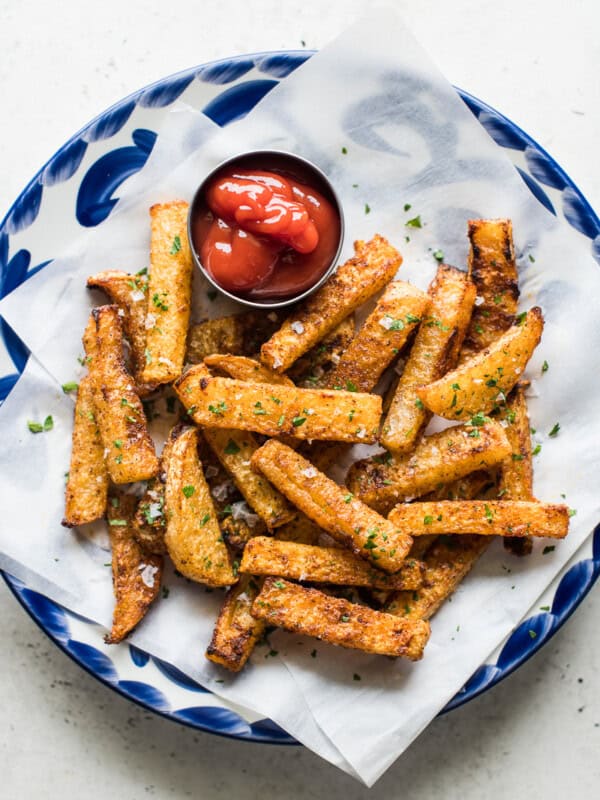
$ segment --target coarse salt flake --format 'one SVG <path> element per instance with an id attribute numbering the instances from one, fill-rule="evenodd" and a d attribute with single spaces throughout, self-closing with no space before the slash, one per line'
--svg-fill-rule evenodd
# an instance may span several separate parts
<path id="1" fill-rule="evenodd" d="M 155 583 L 155 575 L 158 571 L 158 567 L 150 564 L 142 564 L 138 567 L 141 573 L 141 577 L 144 584 L 149 588 L 153 588 Z"/>
<path id="2" fill-rule="evenodd" d="M 134 302 L 139 302 L 145 299 L 145 295 L 143 291 L 136 289 L 130 293 L 131 300 Z"/>
<path id="3" fill-rule="evenodd" d="M 303 333 L 305 329 L 304 330 L 304 325 L 300 322 L 299 321 L 295 321 L 291 323 L 291 327 L 294 332 L 299 335 Z"/>
<path id="4" fill-rule="evenodd" d="M 481 296 L 476 296 L 474 303 L 475 306 L 479 306 L 483 304 L 484 302 L 484 298 Z"/>
<path id="5" fill-rule="evenodd" d="M 390 330 L 391 326 L 392 326 L 393 322 L 392 318 L 388 315 L 384 315 L 380 320 L 379 322 L 380 326 L 387 330 Z"/>
<path id="6" fill-rule="evenodd" d="M 305 477 L 309 478 L 313 478 L 317 475 L 317 471 L 313 466 L 309 466 L 309 467 L 303 470 L 302 469 L 302 473 Z"/>
<path id="7" fill-rule="evenodd" d="M 245 501 L 239 501 L 231 505 L 232 516 L 234 520 L 242 519 L 244 521 L 252 528 L 257 524 L 259 519 L 258 515 L 254 513 L 246 503 Z"/>

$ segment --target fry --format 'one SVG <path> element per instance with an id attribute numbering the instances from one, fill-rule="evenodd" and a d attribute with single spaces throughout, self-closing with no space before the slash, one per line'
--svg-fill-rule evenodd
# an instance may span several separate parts
<path id="1" fill-rule="evenodd" d="M 62 523 L 66 528 L 84 524 L 103 517 L 106 509 L 108 485 L 108 476 L 104 459 L 104 447 L 98 426 L 93 398 L 93 390 L 90 376 L 85 376 L 81 381 L 78 388 L 74 416 L 71 458 L 66 491 L 65 513 Z"/>
<path id="2" fill-rule="evenodd" d="M 289 522 L 295 515 L 295 511 L 291 509 L 284 497 L 267 482 L 265 478 L 251 469 L 250 463 L 253 453 L 259 449 L 259 444 L 251 433 L 227 429 L 205 428 L 203 432 L 204 437 L 223 466 L 232 477 L 249 506 L 262 518 L 270 530 Z"/>
<path id="3" fill-rule="evenodd" d="M 151 224 L 150 274 L 148 284 L 148 294 L 144 364 L 141 378 L 144 383 L 169 383 L 182 373 L 190 314 L 192 279 L 192 261 L 187 234 L 188 204 L 180 200 L 169 203 L 153 205 L 150 210 Z"/>
<path id="4" fill-rule="evenodd" d="M 111 631 L 105 638 L 106 644 L 113 644 L 122 641 L 142 619 L 157 596 L 160 589 L 163 566 L 162 556 L 145 554 L 135 540 L 132 525 L 136 502 L 135 496 L 119 492 L 111 496 L 108 508 L 108 522 L 112 553 L 113 586 L 116 600 Z"/>
<path id="5" fill-rule="evenodd" d="M 531 437 L 529 418 L 524 390 L 518 385 L 509 396 L 503 414 L 506 425 L 505 431 L 512 448 L 511 456 L 503 461 L 500 467 L 499 476 L 498 497 L 509 500 L 533 500 L 533 475 Z M 504 548 L 516 555 L 522 556 L 530 554 L 533 548 L 533 543 L 531 537 L 504 537 Z"/>
<path id="6" fill-rule="evenodd" d="M 122 316 L 124 331 L 130 345 L 132 373 L 136 380 L 138 390 L 145 394 L 152 390 L 155 386 L 145 386 L 140 383 L 140 377 L 145 365 L 146 325 L 148 279 L 145 274 L 141 274 L 131 275 L 127 273 L 115 270 L 108 270 L 89 277 L 87 281 L 88 288 L 101 288 L 108 296 L 112 304 L 117 305 Z"/>
<path id="7" fill-rule="evenodd" d="M 202 363 L 207 356 L 214 354 L 226 354 L 250 356 L 257 354 L 262 343 L 270 337 L 280 325 L 283 318 L 282 314 L 274 310 L 268 314 L 252 312 L 208 320 L 192 325 L 189 330 L 186 355 L 186 362 L 192 364 Z"/>
<path id="8" fill-rule="evenodd" d="M 329 377 L 327 385 L 333 388 L 348 388 L 353 391 L 369 392 L 373 390 L 382 374 L 402 348 L 430 305 L 429 297 L 422 291 L 403 281 L 393 281 L 388 286 L 373 311 L 356 334 Z"/>
<path id="9" fill-rule="evenodd" d="M 471 501 L 448 501 L 407 503 L 396 506 L 387 517 L 392 523 L 413 537 L 432 534 L 466 534 L 495 535 L 521 537 L 528 536 L 555 538 L 563 538 L 568 534 L 569 518 L 567 505 L 547 504 L 529 501 L 469 500 Z"/>
<path id="10" fill-rule="evenodd" d="M 402 263 L 402 257 L 383 237 L 376 235 L 368 242 L 355 242 L 355 256 L 339 267 L 336 273 L 314 294 L 299 306 L 280 328 L 261 348 L 261 361 L 270 368 L 279 372 L 285 371 L 299 358 L 337 326 L 340 322 L 368 299 L 379 291 L 392 279 Z"/>
<path id="11" fill-rule="evenodd" d="M 441 265 L 428 289 L 431 302 L 428 317 L 420 326 L 396 389 L 388 412 L 382 426 L 381 442 L 384 447 L 397 454 L 410 452 L 431 418 L 431 414 L 424 407 L 416 392 L 418 387 L 438 379 L 449 369 L 454 368 L 469 322 L 475 297 L 475 288 L 465 273 L 451 266 Z"/>
<path id="12" fill-rule="evenodd" d="M 293 387 L 294 383 L 285 375 L 280 375 L 262 365 L 253 359 L 243 356 L 223 354 L 214 354 L 205 358 L 205 364 L 211 367 L 226 373 L 230 377 L 238 380 L 256 383 L 266 383 Z"/>
<path id="13" fill-rule="evenodd" d="M 367 562 L 345 549 L 337 547 L 323 547 L 286 541 L 280 541 L 267 537 L 254 537 L 246 546 L 240 566 L 240 572 L 255 575 L 269 575 L 310 582 L 387 589 L 415 589 L 422 585 L 423 564 L 414 560 L 404 563 L 399 572 L 389 575 L 371 566 Z"/>
<path id="14" fill-rule="evenodd" d="M 431 618 L 464 578 L 491 542 L 490 537 L 469 535 L 458 537 L 439 536 L 425 556 L 426 567 L 423 588 L 412 592 L 400 592 L 394 595 L 385 608 L 386 612 L 409 620 L 427 620 Z"/>
<path id="15" fill-rule="evenodd" d="M 288 373 L 296 385 L 306 388 L 321 388 L 327 386 L 327 377 L 332 368 L 337 364 L 355 334 L 355 321 L 354 314 L 350 314 L 335 328 L 305 354 L 295 362 Z"/>
<path id="16" fill-rule="evenodd" d="M 314 545 L 318 544 L 322 531 L 315 523 L 302 513 L 298 512 L 292 520 L 274 531 L 274 538 L 281 541 L 292 542 Z"/>
<path id="17" fill-rule="evenodd" d="M 165 495 L 167 515 L 167 528 L 165 536 L 166 548 L 177 569 L 187 578 L 211 586 L 221 586 L 232 585 L 236 580 L 218 524 L 216 514 L 197 454 L 198 434 L 194 428 L 188 428 L 182 432 L 172 446 L 166 465 L 166 484 Z"/>
<path id="18" fill-rule="evenodd" d="M 347 484 L 351 491 L 366 504 L 381 511 L 388 511 L 396 503 L 425 494 L 443 484 L 449 483 L 477 470 L 492 467 L 510 454 L 510 446 L 503 428 L 498 423 L 490 422 L 482 426 L 459 425 L 422 438 L 412 453 L 396 458 L 386 454 L 359 461 L 352 465 L 347 478 Z"/>
<path id="19" fill-rule="evenodd" d="M 158 462 L 148 430 L 142 404 L 132 385 L 132 378 L 126 371 L 123 360 L 123 348 L 121 324 L 117 306 L 103 306 L 92 310 L 92 323 L 86 336 L 88 348 L 93 347 L 92 354 L 88 351 L 89 369 L 98 424 L 104 448 L 106 465 L 111 478 L 115 484 L 129 483 L 149 479 L 158 473 Z M 92 345 L 90 345 L 90 336 L 94 336 Z"/>
<path id="20" fill-rule="evenodd" d="M 544 323 L 541 311 L 537 306 L 529 311 L 521 324 L 515 325 L 488 347 L 436 381 L 418 389 L 417 394 L 426 407 L 438 415 L 450 419 L 464 419 L 478 412 L 488 413 L 505 401 L 506 396 L 518 381 L 541 337 Z"/>
<path id="21" fill-rule="evenodd" d="M 477 288 L 478 303 L 475 307 L 460 358 L 461 362 L 467 360 L 477 352 L 488 347 L 504 332 L 513 325 L 519 296 L 517 271 L 512 236 L 512 224 L 510 220 L 500 219 L 496 220 L 470 220 L 468 224 L 468 234 L 471 245 L 469 256 L 469 276 Z"/>
<path id="22" fill-rule="evenodd" d="M 270 625 L 275 625 L 302 635 L 314 636 L 329 643 L 370 653 L 393 656 L 404 656 L 413 661 L 421 658 L 430 634 L 429 624 L 420 620 L 406 620 L 337 598 L 325 594 L 317 590 L 307 588 L 279 579 L 270 577 L 265 579 L 262 590 L 252 605 L 252 614 Z"/>
<path id="23" fill-rule="evenodd" d="M 313 390 L 259 383 L 253 384 L 226 378 L 212 377 L 205 365 L 196 365 L 188 370 L 174 385 L 178 395 L 194 422 L 202 426 L 254 431 L 269 436 L 288 434 L 301 439 L 322 439 L 369 443 L 376 439 L 381 411 L 381 398 L 375 395 L 331 390 Z"/>
<path id="24" fill-rule="evenodd" d="M 399 531 L 389 522 L 317 470 L 314 466 L 290 448 L 274 440 L 270 440 L 255 453 L 252 459 L 252 466 L 261 471 L 291 502 L 325 531 L 357 555 L 368 560 L 378 568 L 390 572 L 398 572 L 413 540 Z"/>
<path id="25" fill-rule="evenodd" d="M 242 576 L 239 583 L 231 587 L 227 593 L 213 632 L 213 636 L 205 654 L 207 659 L 224 667 L 233 672 L 238 672 L 242 669 L 252 652 L 256 643 L 262 636 L 266 627 L 264 621 L 253 617 L 250 612 L 253 603 L 260 590 L 259 581 L 249 576 Z"/>

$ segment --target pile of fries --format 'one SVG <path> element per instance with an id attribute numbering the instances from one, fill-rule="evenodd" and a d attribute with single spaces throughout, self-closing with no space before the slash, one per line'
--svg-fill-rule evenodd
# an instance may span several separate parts
<path id="1" fill-rule="evenodd" d="M 543 320 L 539 307 L 517 315 L 518 286 L 510 220 L 469 221 L 470 257 L 467 272 L 442 264 L 426 292 L 395 278 L 403 258 L 381 235 L 355 245 L 355 253 L 324 286 L 282 320 L 277 312 L 253 312 L 191 324 L 192 264 L 186 232 L 187 204 L 179 201 L 151 207 L 150 268 L 134 275 L 111 270 L 88 278 L 88 285 L 105 291 L 111 303 L 93 309 L 83 338 L 88 370 L 78 389 L 64 523 L 69 528 L 106 517 L 111 543 L 116 607 L 108 642 L 119 642 L 140 622 L 158 595 L 166 555 L 182 576 L 209 587 L 228 587 L 206 657 L 237 673 L 270 625 L 369 653 L 420 659 L 430 634 L 430 619 L 497 535 L 515 554 L 529 553 L 533 536 L 561 538 L 568 533 L 568 507 L 537 502 L 533 497 L 530 430 L 522 374 L 542 334 Z M 161 392 L 180 412 L 159 457 L 150 434 L 144 404 Z M 386 449 L 352 464 L 343 486 L 326 475 L 331 466 L 350 457 L 352 444 L 380 444 Z M 355 332 L 354 311 L 375 296 L 374 308 Z M 431 435 L 425 432 L 434 414 L 454 423 Z M 143 481 L 141 496 L 128 485 Z M 390 381 L 383 397 L 374 390 Z"/>

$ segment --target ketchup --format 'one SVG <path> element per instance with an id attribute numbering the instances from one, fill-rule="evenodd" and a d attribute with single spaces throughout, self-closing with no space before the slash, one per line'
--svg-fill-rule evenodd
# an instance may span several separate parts
<path id="1" fill-rule="evenodd" d="M 337 252 L 341 230 L 339 214 L 330 198 L 304 181 L 311 181 L 311 174 L 293 174 L 275 169 L 263 170 L 252 165 L 246 168 L 227 167 L 213 178 L 204 191 L 202 201 L 192 218 L 191 228 L 193 245 L 203 265 L 215 282 L 228 292 L 253 300 L 276 300 L 299 294 L 313 286 L 329 267 Z"/>

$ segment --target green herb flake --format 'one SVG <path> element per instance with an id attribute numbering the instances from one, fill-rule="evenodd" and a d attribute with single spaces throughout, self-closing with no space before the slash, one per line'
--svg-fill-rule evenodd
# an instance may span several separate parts
<path id="1" fill-rule="evenodd" d="M 515 319 L 516 324 L 519 326 L 523 324 L 527 316 L 527 312 L 525 311 L 518 314 Z"/>
<path id="2" fill-rule="evenodd" d="M 38 433 L 43 432 L 44 429 L 42 424 L 37 422 L 30 421 L 29 420 L 27 424 L 30 432 L 34 433 Z"/>
<path id="3" fill-rule="evenodd" d="M 549 367 L 547 360 L 544 360 L 541 370 L 542 373 L 544 373 L 548 371 Z"/>
<path id="4" fill-rule="evenodd" d="M 346 380 L 346 390 L 350 392 L 356 392 L 358 391 L 358 387 L 352 381 L 348 380 L 347 382 Z"/>
<path id="5" fill-rule="evenodd" d="M 152 362 L 152 356 L 150 351 L 147 347 L 144 352 L 145 360 L 146 364 L 151 364 Z"/>
<path id="6" fill-rule="evenodd" d="M 529 254 L 528 257 L 530 262 L 533 263 L 535 262 L 535 259 L 533 255 L 531 254 Z"/>
<path id="7" fill-rule="evenodd" d="M 371 211 L 371 209 L 368 203 L 365 203 L 364 209 L 364 213 L 368 215 Z"/>
<path id="8" fill-rule="evenodd" d="M 353 498 L 353 496 L 352 494 L 348 494 L 344 496 L 344 501 L 347 505 L 348 504 L 352 501 Z"/>
<path id="9" fill-rule="evenodd" d="M 345 614 L 340 617 L 340 622 L 345 623 L 349 622 L 350 621 L 350 617 L 347 615 Z"/>
<path id="10" fill-rule="evenodd" d="M 190 498 L 194 493 L 196 488 L 192 485 L 187 485 L 182 488 L 183 493 L 186 498 Z"/>
<path id="11" fill-rule="evenodd" d="M 478 428 L 474 428 L 473 430 L 469 431 L 468 436 L 471 438 L 480 438 L 480 432 Z"/>
<path id="12" fill-rule="evenodd" d="M 424 525 L 431 525 L 433 522 L 433 516 L 429 515 L 425 515 L 423 521 Z"/>
<path id="13" fill-rule="evenodd" d="M 404 212 L 406 212 L 410 210 L 412 206 L 411 205 L 410 203 L 405 203 L 404 206 Z"/>
<path id="14" fill-rule="evenodd" d="M 577 510 L 573 508 L 569 508 L 568 511 L 568 513 L 569 517 L 573 517 L 577 514 Z"/>
<path id="15" fill-rule="evenodd" d="M 424 409 L 424 405 L 421 399 L 419 398 L 418 397 L 415 401 L 415 406 L 420 409 Z"/>
<path id="16" fill-rule="evenodd" d="M 533 457 L 534 456 L 538 455 L 541 451 L 542 447 L 541 444 L 538 443 L 535 447 L 532 452 Z"/>
<path id="17" fill-rule="evenodd" d="M 123 519 L 110 519 L 108 525 L 114 527 L 126 527 L 128 524 L 127 520 Z"/>
<path id="18" fill-rule="evenodd" d="M 62 391 L 66 394 L 78 390 L 79 384 L 76 382 L 68 382 L 63 384 L 62 385 Z"/>
<path id="19" fill-rule="evenodd" d="M 409 220 L 405 223 L 405 225 L 413 228 L 422 228 L 422 223 L 420 215 L 417 216 Z"/>
<path id="20" fill-rule="evenodd" d="M 298 416 L 292 419 L 292 423 L 294 427 L 299 427 L 305 423 L 306 421 L 306 417 L 302 417 Z"/>
<path id="21" fill-rule="evenodd" d="M 342 146 L 341 151 L 342 154 L 346 155 L 348 152 L 347 148 L 344 146 Z"/>
<path id="22" fill-rule="evenodd" d="M 489 523 L 491 524 L 493 519 L 493 514 L 488 504 L 484 504 L 484 510 L 485 516 Z"/>
<path id="23" fill-rule="evenodd" d="M 549 433 L 548 436 L 550 437 L 554 437 L 559 433 L 560 429 L 560 424 L 557 422 L 553 427 Z"/>
<path id="24" fill-rule="evenodd" d="M 208 404 L 208 410 L 212 413 L 218 416 L 223 416 L 225 411 L 227 410 L 227 406 L 225 402 L 221 400 L 216 406 L 212 404 Z"/>
<path id="25" fill-rule="evenodd" d="M 181 244 L 181 240 L 179 235 L 176 235 L 173 240 L 173 242 L 170 250 L 170 254 L 173 255 L 177 254 L 181 249 L 182 245 Z"/>
<path id="26" fill-rule="evenodd" d="M 533 630 L 529 629 L 528 632 L 529 636 L 531 639 L 535 639 L 537 637 L 537 633 Z"/>
<path id="27" fill-rule="evenodd" d="M 206 512 L 200 521 L 200 527 L 204 527 L 210 519 L 211 517 L 210 513 Z"/>
<path id="28" fill-rule="evenodd" d="M 550 611 L 550 606 L 547 605 L 539 607 L 541 611 L 547 612 Z"/>
<path id="29" fill-rule="evenodd" d="M 282 427 L 285 421 L 285 415 L 281 415 L 277 423 L 278 428 L 279 427 Z"/>
<path id="30" fill-rule="evenodd" d="M 515 461 L 522 461 L 524 457 L 522 454 L 518 454 L 514 453 L 512 455 L 512 460 Z"/>
<path id="31" fill-rule="evenodd" d="M 123 455 L 121 454 L 119 454 L 115 459 L 115 463 L 120 464 L 121 464 L 123 459 Z"/>
<path id="32" fill-rule="evenodd" d="M 553 545 L 548 545 L 543 548 L 542 554 L 545 555 L 554 551 L 555 550 L 555 546 Z"/>
<path id="33" fill-rule="evenodd" d="M 154 293 L 152 300 L 154 306 L 160 310 L 167 311 L 169 307 L 165 302 L 159 295 L 158 293 Z M 166 296 L 165 291 L 161 295 Z"/>
<path id="34" fill-rule="evenodd" d="M 234 455 L 240 453 L 240 447 L 230 438 L 223 452 L 228 455 Z"/>
<path id="35" fill-rule="evenodd" d="M 436 249 L 432 254 L 435 260 L 439 262 L 439 263 L 443 262 L 444 258 L 444 252 L 440 249 Z"/>
<path id="36" fill-rule="evenodd" d="M 273 585 L 277 588 L 281 590 L 285 589 L 285 585 L 283 581 L 279 580 L 276 580 Z"/>

